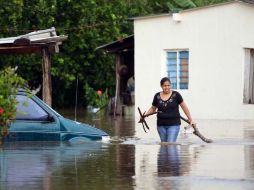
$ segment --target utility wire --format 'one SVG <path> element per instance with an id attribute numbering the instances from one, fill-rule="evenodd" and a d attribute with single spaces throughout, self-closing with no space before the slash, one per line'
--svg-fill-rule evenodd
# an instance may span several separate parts
<path id="1" fill-rule="evenodd" d="M 94 28 L 105 25 L 112 25 L 112 22 L 102 22 L 98 23 L 90 24 L 79 25 L 81 26 L 67 28 L 55 27 L 57 31 L 78 31 L 84 29 L 89 29 Z M 13 32 L 31 32 L 39 30 L 43 30 L 40 28 L 24 29 L 16 28 L 12 27 L 12 28 L 10 27 L 0 26 L 0 31 Z M 123 22 L 125 21 L 127 21 L 122 19 L 117 20 Z"/>

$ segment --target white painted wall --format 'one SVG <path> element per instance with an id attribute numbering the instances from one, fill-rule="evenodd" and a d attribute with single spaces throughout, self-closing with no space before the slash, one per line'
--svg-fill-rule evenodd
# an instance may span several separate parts
<path id="1" fill-rule="evenodd" d="M 178 90 L 182 95 L 185 101 L 189 107 L 194 118 L 205 119 L 254 119 L 254 105 L 247 105 L 243 104 L 244 72 L 244 48 L 254 48 L 254 5 L 249 5 L 239 2 L 231 2 L 233 3 L 222 4 L 218 6 L 214 6 L 186 11 L 181 12 L 182 22 L 175 22 L 170 15 L 138 18 L 134 19 L 135 51 L 135 104 L 145 111 L 151 106 L 153 97 L 156 92 L 161 90 L 159 80 L 166 75 L 166 50 L 177 49 L 189 49 L 189 90 Z"/>

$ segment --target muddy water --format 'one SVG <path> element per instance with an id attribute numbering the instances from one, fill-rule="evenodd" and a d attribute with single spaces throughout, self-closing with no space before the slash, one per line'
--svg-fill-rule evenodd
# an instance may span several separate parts
<path id="1" fill-rule="evenodd" d="M 207 144 L 203 142 L 189 131 L 181 130 L 177 143 L 173 144 L 161 144 L 155 128 L 155 117 L 148 118 L 147 122 L 150 127 L 150 131 L 146 134 L 140 125 L 136 123 L 132 117 L 118 117 L 115 119 L 98 114 L 94 115 L 85 116 L 80 113 L 78 120 L 82 120 L 88 123 L 93 124 L 109 133 L 112 138 L 110 143 L 90 142 L 92 143 L 75 144 L 56 142 L 40 142 L 32 143 L 26 142 L 11 143 L 4 146 L 0 151 L 0 190 L 15 189 L 23 190 L 32 189 L 54 190 L 85 189 L 92 189 L 97 190 L 104 189 L 115 190 L 122 189 L 145 190 L 149 189 L 204 190 L 225 189 L 243 190 L 245 189 L 250 190 L 254 189 L 254 121 L 214 120 L 198 120 L 198 126 L 200 130 L 204 135 L 213 139 L 215 143 Z M 70 118 L 73 116 L 66 113 Z"/>

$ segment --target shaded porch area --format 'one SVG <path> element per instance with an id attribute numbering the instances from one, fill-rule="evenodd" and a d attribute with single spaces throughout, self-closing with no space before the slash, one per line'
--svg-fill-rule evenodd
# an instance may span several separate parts
<path id="1" fill-rule="evenodd" d="M 135 102 L 135 89 L 134 66 L 134 34 L 127 37 L 101 46 L 97 48 L 115 56 L 115 76 L 116 82 L 115 97 L 111 99 L 110 104 L 110 114 L 115 115 L 113 116 L 120 115 L 124 115 L 128 111 L 129 107 L 133 106 Z"/>

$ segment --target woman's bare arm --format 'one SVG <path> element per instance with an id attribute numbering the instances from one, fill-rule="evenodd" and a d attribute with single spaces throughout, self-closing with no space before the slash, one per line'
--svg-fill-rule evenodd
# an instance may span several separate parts
<path id="1" fill-rule="evenodd" d="M 187 117 L 190 122 L 191 126 L 193 124 L 195 124 L 192 118 L 189 110 L 188 107 L 184 101 L 180 104 L 180 105 L 183 111 Z"/>
<path id="2" fill-rule="evenodd" d="M 157 108 L 155 106 L 151 106 L 147 112 L 146 111 L 145 115 L 149 115 L 156 112 Z"/>

